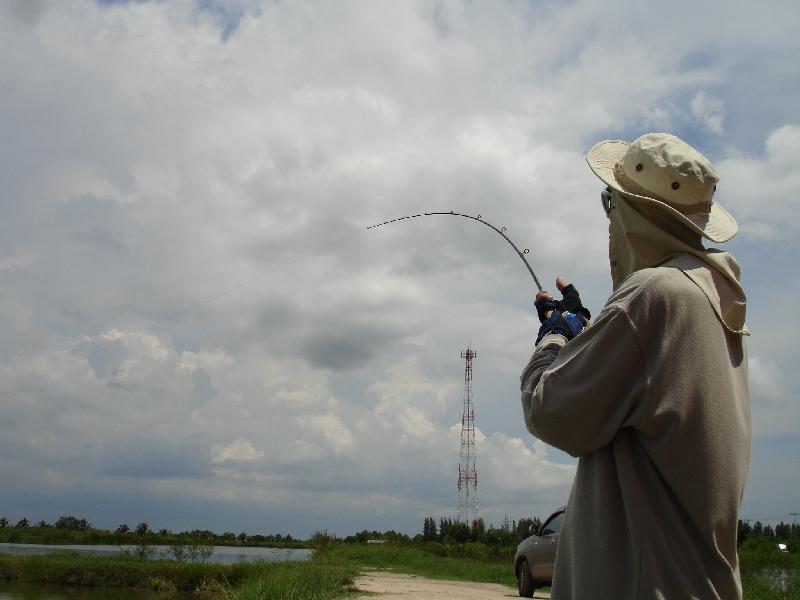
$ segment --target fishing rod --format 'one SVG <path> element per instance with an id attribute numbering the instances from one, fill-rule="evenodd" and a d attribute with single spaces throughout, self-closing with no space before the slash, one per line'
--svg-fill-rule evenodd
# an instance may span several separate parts
<path id="1" fill-rule="evenodd" d="M 521 251 L 505 233 L 507 227 L 498 228 L 484 220 L 480 214 L 474 216 L 450 211 L 448 212 L 429 212 L 406 216 L 390 220 L 377 224 L 369 226 L 365 229 L 373 229 L 385 225 L 409 219 L 427 216 L 437 216 L 439 215 L 464 217 L 480 223 L 489 227 L 503 237 L 514 249 L 524 263 L 532 277 L 538 289 L 543 290 L 542 286 L 525 256 L 531 251 L 527 248 Z"/>

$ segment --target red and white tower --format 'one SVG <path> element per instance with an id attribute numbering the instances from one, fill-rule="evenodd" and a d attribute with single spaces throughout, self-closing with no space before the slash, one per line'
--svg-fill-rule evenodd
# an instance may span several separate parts
<path id="1" fill-rule="evenodd" d="M 461 352 L 461 357 L 465 359 L 464 391 L 462 421 L 460 440 L 460 453 L 458 483 L 458 502 L 457 521 L 471 526 L 478 518 L 478 502 L 477 487 L 478 477 L 476 463 L 475 430 L 475 419 L 472 395 L 472 362 L 477 353 L 468 346 L 466 350 Z"/>

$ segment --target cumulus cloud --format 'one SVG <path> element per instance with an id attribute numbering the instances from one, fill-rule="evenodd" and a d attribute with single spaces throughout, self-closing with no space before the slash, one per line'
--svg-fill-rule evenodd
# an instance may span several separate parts
<path id="1" fill-rule="evenodd" d="M 565 501 L 575 464 L 526 434 L 519 411 L 518 374 L 529 354 L 537 324 L 529 306 L 535 285 L 511 248 L 486 227 L 450 217 L 417 219 L 367 231 L 366 225 L 429 210 L 458 210 L 506 227 L 547 286 L 558 273 L 579 281 L 582 295 L 596 313 L 609 293 L 606 226 L 597 199 L 599 184 L 584 165 L 584 150 L 600 138 L 632 138 L 647 130 L 673 130 L 711 155 L 723 174 L 719 198 L 739 218 L 744 238 L 786 245 L 796 227 L 798 133 L 795 118 L 798 38 L 783 25 L 798 14 L 794 3 L 758 8 L 709 31 L 706 24 L 719 7 L 672 8 L 654 31 L 652 10 L 623 0 L 606 3 L 374 2 L 96 2 L 81 0 L 73 3 L 13 2 L 1 6 L 0 116 L 4 218 L 0 222 L 0 392 L 5 410 L 0 425 L 0 477 L 19 484 L 0 491 L 8 516 L 50 518 L 73 511 L 104 527 L 135 518 L 126 512 L 153 507 L 146 520 L 168 527 L 282 528 L 304 535 L 320 527 L 348 534 L 353 528 L 418 530 L 423 516 L 453 514 L 463 374 L 459 353 L 471 339 L 479 351 L 475 380 L 482 504 L 487 520 L 543 514 Z M 795 353 L 775 357 L 760 346 L 753 366 L 754 398 L 779 402 L 768 381 L 783 372 L 781 398 L 797 395 L 797 383 L 788 375 Z M 785 429 L 771 415 L 758 426 L 765 437 Z M 756 101 L 743 92 L 755 72 L 761 78 Z"/>
<path id="2" fill-rule="evenodd" d="M 769 436 L 794 435 L 797 431 L 794 425 L 800 418 L 800 410 L 795 391 L 796 381 L 794 386 L 784 373 L 782 368 L 773 362 L 765 360 L 758 356 L 751 356 L 749 360 L 749 379 L 750 385 L 754 435 L 759 436 Z"/>
<path id="3" fill-rule="evenodd" d="M 716 134 L 720 134 L 724 133 L 724 107 L 722 102 L 718 99 L 708 94 L 704 91 L 700 91 L 695 94 L 690 103 L 692 115 L 697 119 L 700 124 L 710 131 Z"/>
<path id="4" fill-rule="evenodd" d="M 245 462 L 258 460 L 264 458 L 264 452 L 256 449 L 251 441 L 243 437 L 241 437 L 224 446 L 215 446 L 212 452 L 212 458 L 213 462 L 218 464 L 230 461 L 241 461 Z"/>
<path id="5" fill-rule="evenodd" d="M 764 145 L 764 154 L 759 156 L 737 156 L 720 161 L 719 165 L 723 178 L 720 187 L 720 201 L 729 206 L 738 220 L 743 234 L 762 240 L 787 240 L 797 234 L 798 221 L 795 217 L 800 206 L 800 168 L 794 158 L 800 151 L 800 124 L 787 124 L 769 133 Z"/>

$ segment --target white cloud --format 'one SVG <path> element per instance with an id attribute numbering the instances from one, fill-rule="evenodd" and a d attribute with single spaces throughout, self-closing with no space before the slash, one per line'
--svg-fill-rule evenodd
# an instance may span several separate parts
<path id="1" fill-rule="evenodd" d="M 760 157 L 733 157 L 718 162 L 721 176 L 718 193 L 720 203 L 729 208 L 737 219 L 743 234 L 760 240 L 791 240 L 798 232 L 797 212 L 800 207 L 800 167 L 794 158 L 800 153 L 800 125 L 787 124 L 771 132 L 765 141 L 765 155 Z"/>
<path id="2" fill-rule="evenodd" d="M 547 287 L 558 273 L 576 280 L 588 305 L 598 309 L 609 293 L 606 226 L 597 199 L 600 184 L 584 165 L 583 151 L 600 137 L 631 139 L 645 130 L 672 129 L 730 157 L 720 162 L 720 201 L 738 217 L 744 234 L 771 244 L 786 244 L 796 232 L 798 126 L 789 124 L 795 112 L 797 37 L 782 25 L 798 15 L 795 3 L 749 12 L 708 31 L 713 5 L 668 11 L 654 31 L 652 9 L 621 0 L 604 3 L 351 2 L 233 3 L 221 15 L 204 11 L 192 0 L 106 4 L 83 0 L 70 3 L 13 3 L 0 20 L 0 81 L 4 217 L 0 223 L 0 397 L 0 477 L 21 483 L 2 492 L 5 506 L 30 506 L 24 498 L 41 498 L 41 510 L 78 497 L 70 511 L 108 527 L 130 519 L 128 497 L 179 527 L 276 528 L 290 522 L 295 530 L 373 528 L 419 529 L 419 515 L 454 511 L 463 370 L 458 354 L 471 338 L 480 351 L 476 364 L 479 494 L 489 520 L 545 513 L 565 500 L 574 470 L 523 431 L 516 378 L 531 349 L 536 323 L 530 308 L 534 284 L 512 249 L 486 227 L 449 217 L 417 219 L 366 232 L 365 225 L 427 210 L 459 210 L 506 227 Z M 755 420 L 762 435 L 787 431 L 776 416 L 798 389 L 790 374 L 795 352 L 753 361 Z M 757 105 L 743 94 L 755 72 L 761 77 Z M 761 296 L 751 298 L 749 314 L 764 314 L 771 308 Z M 185 511 L 188 502 L 204 502 L 202 511 Z M 747 154 L 766 139 L 764 154 Z"/>
<path id="3" fill-rule="evenodd" d="M 212 452 L 212 459 L 214 463 L 221 464 L 230 461 L 236 461 L 245 462 L 256 461 L 264 458 L 264 452 L 256 449 L 251 441 L 243 437 L 241 437 L 224 446 L 215 446 Z"/>
<path id="4" fill-rule="evenodd" d="M 338 415 L 331 413 L 315 415 L 305 418 L 298 419 L 298 425 L 302 428 L 308 427 L 309 430 L 314 433 L 330 447 L 335 454 L 348 452 L 354 447 L 354 437 L 351 431 L 347 428 Z"/>
<path id="5" fill-rule="evenodd" d="M 713 133 L 720 135 L 724 133 L 724 119 L 725 115 L 724 106 L 721 100 L 710 95 L 704 91 L 700 91 L 695 94 L 690 103 L 692 114 L 699 123 Z"/>
<path id="6" fill-rule="evenodd" d="M 797 434 L 796 424 L 800 421 L 800 405 L 797 401 L 796 393 L 784 373 L 782 368 L 776 364 L 756 356 L 751 356 L 748 361 L 749 367 L 749 379 L 751 394 L 751 407 L 754 436 L 772 437 Z"/>

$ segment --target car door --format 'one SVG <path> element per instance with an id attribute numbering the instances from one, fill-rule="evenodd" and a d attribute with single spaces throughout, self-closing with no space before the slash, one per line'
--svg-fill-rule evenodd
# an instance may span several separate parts
<path id="1" fill-rule="evenodd" d="M 535 552 L 534 561 L 532 565 L 532 575 L 535 580 L 540 581 L 552 581 L 553 572 L 559 533 L 563 523 L 565 511 L 561 509 L 549 517 L 539 532 L 539 541 L 535 547 Z"/>

